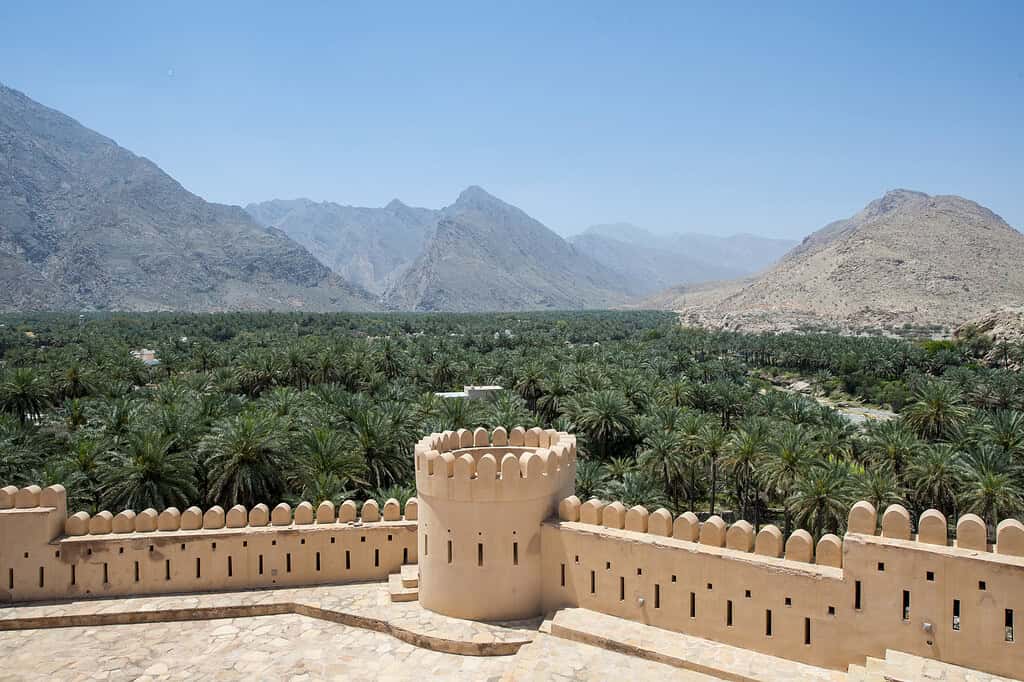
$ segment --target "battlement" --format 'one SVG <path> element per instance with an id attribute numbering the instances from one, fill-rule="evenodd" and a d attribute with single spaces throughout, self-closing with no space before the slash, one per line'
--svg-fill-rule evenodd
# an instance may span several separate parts
<path id="1" fill-rule="evenodd" d="M 621 502 L 605 502 L 595 498 L 583 503 L 574 495 L 559 502 L 559 520 L 678 539 L 701 545 L 789 561 L 842 568 L 845 539 L 832 534 L 825 534 L 815 543 L 807 530 L 797 529 L 786 539 L 778 526 L 766 524 L 755 534 L 753 526 L 744 519 L 729 525 L 719 516 L 714 515 L 701 523 L 694 512 L 686 512 L 674 519 L 664 507 L 650 513 L 644 506 L 625 507 Z M 888 506 L 879 523 L 876 510 L 869 502 L 859 501 L 849 511 L 847 535 L 878 536 L 891 540 L 919 543 L 924 550 L 935 550 L 940 547 L 958 550 L 974 558 L 983 558 L 977 553 L 985 552 L 1004 557 L 1024 557 L 1024 524 L 1015 519 L 1004 519 L 997 527 L 995 545 L 988 544 L 986 524 L 974 513 L 959 517 L 954 538 L 949 538 L 946 518 L 939 510 L 929 509 L 920 515 L 916 536 L 911 531 L 911 520 L 908 510 L 897 504 Z"/>
<path id="2" fill-rule="evenodd" d="M 267 505 L 257 504 L 250 510 L 239 504 L 226 511 L 220 507 L 176 509 L 88 513 L 66 514 L 66 494 L 62 486 L 0 489 L 0 569 L 4 583 L 0 587 L 0 603 L 81 597 L 150 594 L 337 583 L 384 578 L 406 564 L 416 562 L 418 501 L 410 497 L 403 512 L 399 501 L 389 498 L 381 508 L 375 500 L 367 500 L 360 509 L 353 500 L 337 506 L 326 500 L 314 508 L 311 503 Z"/>
<path id="3" fill-rule="evenodd" d="M 491 434 L 483 428 L 435 433 L 420 440 L 414 448 L 417 490 L 420 496 L 431 496 L 469 502 L 528 500 L 549 497 L 558 494 L 574 484 L 576 465 L 576 436 L 552 430 L 514 428 L 510 433 L 498 426 Z"/>
<path id="4" fill-rule="evenodd" d="M 851 508 L 845 537 L 827 534 L 814 543 L 806 530 L 796 530 L 786 539 L 776 525 L 764 525 L 758 533 L 746 520 L 727 525 L 718 515 L 701 522 L 692 511 L 679 515 L 593 499 L 583 503 L 571 495 L 560 501 L 558 519 L 546 521 L 542 530 L 543 610 L 547 612 L 571 605 L 810 664 L 842 670 L 893 649 L 1003 675 L 1017 675 L 1024 666 L 1024 652 L 1015 635 L 1015 620 L 1024 610 L 1024 525 L 1012 518 L 998 524 L 994 545 L 987 542 L 985 523 L 974 514 L 962 515 L 951 538 L 943 515 L 934 509 L 922 513 L 914 535 L 908 511 L 894 504 L 879 517 L 871 503 L 859 502 Z"/>

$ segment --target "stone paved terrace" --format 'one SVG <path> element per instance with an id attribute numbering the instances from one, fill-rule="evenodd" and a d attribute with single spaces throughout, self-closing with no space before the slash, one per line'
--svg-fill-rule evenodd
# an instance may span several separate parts
<path id="1" fill-rule="evenodd" d="M 75 626 L 89 626 L 297 614 L 380 632 L 420 647 L 442 652 L 476 656 L 510 655 L 534 638 L 541 619 L 505 624 L 490 624 L 452 618 L 423 609 L 417 602 L 395 603 L 390 600 L 386 582 L 188 595 L 170 595 L 72 601 L 49 604 L 29 604 L 0 609 L 0 631 Z"/>

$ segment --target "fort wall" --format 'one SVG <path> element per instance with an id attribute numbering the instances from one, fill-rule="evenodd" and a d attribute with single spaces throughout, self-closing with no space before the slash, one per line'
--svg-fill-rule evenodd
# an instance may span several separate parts
<path id="1" fill-rule="evenodd" d="M 745 520 L 728 527 L 716 516 L 701 524 L 690 512 L 673 520 L 665 509 L 650 513 L 641 507 L 625 510 L 621 504 L 592 500 L 582 504 L 574 496 L 560 504 L 560 519 L 546 522 L 542 532 L 544 611 L 576 606 L 819 666 L 843 670 L 869 656 L 883 657 L 888 648 L 1017 678 L 1024 669 L 1024 646 L 1018 640 L 1018 620 L 1024 612 L 1024 527 L 1017 521 L 1002 522 L 994 548 L 985 545 L 984 523 L 972 514 L 960 519 L 955 540 L 947 542 L 945 520 L 935 509 L 924 513 L 917 537 L 911 537 L 908 513 L 899 505 L 886 509 L 878 536 L 875 510 L 864 501 L 850 511 L 850 532 L 842 539 L 827 534 L 814 546 L 807 531 L 796 530 L 784 544 L 778 528 L 765 525 L 757 535 Z"/>
<path id="2" fill-rule="evenodd" d="M 91 517 L 82 511 L 67 517 L 65 492 L 61 486 L 0 489 L 0 602 L 10 603 L 73 598 L 192 592 L 325 584 L 384 579 L 406 563 L 416 563 L 416 498 L 407 501 L 403 519 L 397 500 L 387 500 L 382 511 L 374 500 L 365 502 L 360 511 L 351 500 L 335 510 L 333 503 L 323 502 L 315 509 L 307 501 L 293 508 L 283 502 L 271 510 L 261 504 L 248 511 L 244 507 L 178 510 L 101 512 Z"/>

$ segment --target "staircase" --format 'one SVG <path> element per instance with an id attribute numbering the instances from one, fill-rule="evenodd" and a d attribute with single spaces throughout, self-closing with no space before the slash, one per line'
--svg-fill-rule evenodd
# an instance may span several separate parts
<path id="1" fill-rule="evenodd" d="M 1013 682 L 1007 678 L 1001 677 L 893 650 L 887 650 L 884 659 L 868 657 L 863 665 L 851 665 L 848 670 L 847 682 L 915 682 L 919 680 L 933 680 L 945 682 Z"/>
<path id="2" fill-rule="evenodd" d="M 399 573 L 391 574 L 388 579 L 388 584 L 391 602 L 409 602 L 418 600 L 418 565 L 402 565 Z"/>

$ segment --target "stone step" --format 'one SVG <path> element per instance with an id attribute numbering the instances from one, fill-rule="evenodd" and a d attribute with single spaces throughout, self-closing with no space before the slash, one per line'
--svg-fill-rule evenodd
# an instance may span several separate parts
<path id="1" fill-rule="evenodd" d="M 566 608 L 557 612 L 551 620 L 551 635 L 558 637 L 697 672 L 714 677 L 742 682 L 775 682 L 782 680 L 833 682 L 846 679 L 845 673 L 801 663 L 651 626 L 580 608 Z"/>
<path id="2" fill-rule="evenodd" d="M 402 583 L 402 577 L 400 573 L 390 574 L 388 580 L 388 586 L 391 602 L 409 602 L 418 600 L 418 587 L 405 587 Z"/>
<path id="3" fill-rule="evenodd" d="M 1012 678 L 1003 677 L 946 663 L 936 660 L 893 650 L 886 650 L 886 667 L 885 679 L 900 682 L 910 682 L 923 679 L 933 680 L 942 680 L 946 682 L 1012 682 Z"/>
<path id="4" fill-rule="evenodd" d="M 418 565 L 414 564 L 401 565 L 401 582 L 403 587 L 410 588 L 418 588 Z"/>

